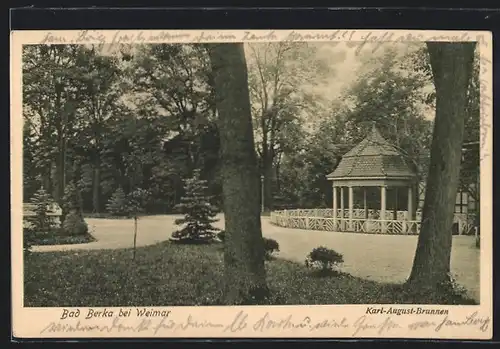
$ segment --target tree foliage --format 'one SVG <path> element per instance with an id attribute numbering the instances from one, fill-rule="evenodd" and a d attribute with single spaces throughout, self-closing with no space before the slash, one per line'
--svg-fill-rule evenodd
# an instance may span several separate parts
<path id="1" fill-rule="evenodd" d="M 461 166 L 459 181 L 459 187 L 461 191 L 466 192 L 475 200 L 479 201 L 479 190 L 478 186 L 479 178 L 479 160 L 480 154 L 479 150 L 480 134 L 480 82 L 479 78 L 480 66 L 480 61 L 479 50 L 475 51 L 471 75 L 467 88 L 467 95 L 466 112 L 464 124 L 464 151 Z M 430 81 L 432 81 L 432 71 L 427 47 L 424 46 L 410 54 L 407 61 L 408 69 L 413 69 L 423 75 Z M 426 97 L 426 102 L 434 108 L 436 96 L 434 85 Z"/>
<path id="2" fill-rule="evenodd" d="M 107 205 L 107 211 L 113 215 L 120 216 L 124 216 L 128 214 L 127 199 L 126 195 L 123 189 L 124 188 L 118 187 L 114 193 L 112 195 Z"/>
<path id="3" fill-rule="evenodd" d="M 273 205 L 273 183 L 276 177 L 275 170 L 279 165 L 283 153 L 295 150 L 295 143 L 300 137 L 304 115 L 315 113 L 316 100 L 313 95 L 312 88 L 320 84 L 323 76 L 327 73 L 328 67 L 316 58 L 315 49 L 306 43 L 295 43 L 277 42 L 279 43 L 247 44 L 248 60 L 248 80 L 257 151 L 260 159 L 261 172 L 264 177 L 264 204 L 267 209 L 271 209 Z"/>
<path id="4" fill-rule="evenodd" d="M 126 194 L 138 186 L 151 190 L 152 198 L 146 210 L 153 212 L 170 212 L 183 194 L 182 179 L 190 174 L 197 163 L 210 178 L 210 190 L 216 194 L 220 189 L 217 169 L 218 135 L 213 119 L 211 88 L 207 83 L 208 72 L 194 61 L 195 53 L 206 62 L 207 56 L 196 45 L 152 45 L 136 46 L 132 53 L 104 52 L 100 46 L 34 45 L 24 47 L 23 83 L 24 139 L 24 173 L 25 195 L 27 200 L 42 184 L 61 204 L 63 189 L 68 182 L 75 181 L 82 188 L 83 210 L 97 212 L 107 208 L 101 202 L 107 202 L 117 187 L 122 187 Z M 169 89 L 164 89 L 167 80 Z"/>
<path id="5" fill-rule="evenodd" d="M 30 203 L 34 205 L 34 215 L 28 218 L 28 222 L 30 223 L 31 229 L 36 232 L 42 232 L 46 233 L 50 232 L 55 229 L 56 225 L 54 218 L 49 214 L 54 213 L 54 201 L 51 196 L 47 193 L 43 187 L 36 191 L 32 198 Z"/>
<path id="6" fill-rule="evenodd" d="M 83 212 L 108 212 L 108 202 L 117 188 L 121 187 L 125 196 L 139 187 L 151 192 L 145 210 L 149 213 L 172 213 L 185 194 L 184 179 L 192 176 L 196 168 L 207 181 L 207 192 L 219 208 L 223 208 L 220 150 L 221 135 L 217 121 L 214 76 L 206 44 L 148 44 L 108 50 L 98 45 L 28 45 L 23 48 L 23 181 L 25 202 L 42 186 L 63 207 L 64 188 L 72 182 L 79 187 Z M 370 56 L 354 73 L 357 78 L 342 88 L 339 95 L 331 101 L 325 99 L 326 79 L 336 80 L 336 66 L 322 57 L 317 43 L 245 43 L 245 54 L 255 148 L 260 174 L 264 176 L 264 203 L 266 209 L 289 207 L 332 207 L 331 185 L 324 177 L 334 170 L 341 156 L 364 137 L 373 120 L 385 138 L 401 149 L 418 168 L 421 178 L 427 175 L 435 94 L 426 46 L 404 53 L 382 46 L 379 54 Z M 479 138 L 479 64 L 476 56 L 473 78 L 469 87 L 464 142 L 477 142 Z M 461 188 L 478 199 L 478 186 L 470 186 L 478 180 L 479 151 L 464 152 L 460 182 Z"/>
<path id="7" fill-rule="evenodd" d="M 281 193 L 285 200 L 299 207 L 332 207 L 332 195 L 331 184 L 325 176 L 334 170 L 344 153 L 363 139 L 374 122 L 385 138 L 399 149 L 409 164 L 414 166 L 418 173 L 425 176 L 428 165 L 428 157 L 432 128 L 432 120 L 429 116 L 431 105 L 428 99 L 430 79 L 424 74 L 410 67 L 414 53 L 401 55 L 389 48 L 384 53 L 374 58 L 359 69 L 357 79 L 345 89 L 342 95 L 329 106 L 324 115 L 320 115 L 306 132 L 301 132 L 301 141 L 296 141 L 296 151 L 284 155 L 282 160 Z"/>

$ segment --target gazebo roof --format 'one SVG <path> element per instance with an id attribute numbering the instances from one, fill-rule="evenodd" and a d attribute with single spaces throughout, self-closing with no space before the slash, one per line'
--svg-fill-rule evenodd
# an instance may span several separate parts
<path id="1" fill-rule="evenodd" d="M 371 179 L 375 178 L 390 179 L 408 179 L 413 178 L 417 175 L 412 169 L 402 154 L 392 145 L 385 140 L 374 125 L 370 134 L 358 144 L 345 154 L 337 167 L 332 173 L 327 176 L 329 180 L 356 178 L 364 178 Z"/>

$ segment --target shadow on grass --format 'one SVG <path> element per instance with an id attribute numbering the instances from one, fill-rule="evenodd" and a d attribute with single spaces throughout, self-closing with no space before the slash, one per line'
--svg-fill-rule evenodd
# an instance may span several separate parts
<path id="1" fill-rule="evenodd" d="M 189 245 L 163 242 L 156 245 L 138 248 L 136 258 L 132 263 L 132 249 L 51 252 L 26 254 L 24 266 L 25 286 L 25 307 L 72 307 L 138 306 L 166 306 L 221 305 L 224 276 L 222 242 L 208 245 L 193 244 Z M 280 259 L 274 259 L 266 262 L 267 281 L 270 295 L 265 304 L 278 305 L 321 304 L 476 304 L 472 300 L 448 294 L 424 294 L 403 285 L 385 284 L 358 278 L 347 274 L 319 277 L 301 264 Z"/>
<path id="2" fill-rule="evenodd" d="M 218 244 L 219 242 L 218 240 L 214 240 L 194 239 L 171 239 L 173 238 L 169 239 L 169 242 L 174 245 L 209 245 Z"/>
<path id="3" fill-rule="evenodd" d="M 340 272 L 339 270 L 323 269 L 319 269 L 317 270 L 313 270 L 311 273 L 313 276 L 321 278 L 326 277 L 344 277 L 348 276 L 351 277 L 351 275 L 347 273 Z"/>
<path id="4" fill-rule="evenodd" d="M 32 239 L 31 246 L 57 245 L 83 244 L 94 242 L 98 241 L 93 235 L 89 233 L 76 235 L 71 235 L 65 232 L 57 230 L 53 232 L 45 232 L 31 233 L 33 234 L 31 238 Z"/>

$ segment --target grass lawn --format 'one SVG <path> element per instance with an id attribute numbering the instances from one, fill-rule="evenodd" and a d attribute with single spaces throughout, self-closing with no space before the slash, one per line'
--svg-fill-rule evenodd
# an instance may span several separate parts
<path id="1" fill-rule="evenodd" d="M 137 248 L 136 262 L 132 262 L 132 249 L 66 251 L 62 252 L 29 253 L 25 255 L 24 270 L 25 285 L 24 300 L 26 307 L 115 306 L 219 305 L 222 296 L 223 274 L 223 260 L 222 245 L 180 245 L 163 242 L 155 245 Z M 473 300 L 463 298 L 456 295 L 429 295 L 419 294 L 412 290 L 406 290 L 402 285 L 381 283 L 363 279 L 346 274 L 324 277 L 317 276 L 304 266 L 295 262 L 276 259 L 266 262 L 268 281 L 271 292 L 270 304 L 395 304 L 475 304 Z"/>

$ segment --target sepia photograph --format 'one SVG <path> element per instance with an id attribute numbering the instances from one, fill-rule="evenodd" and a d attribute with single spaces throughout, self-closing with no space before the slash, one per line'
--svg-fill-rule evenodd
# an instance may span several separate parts
<path id="1" fill-rule="evenodd" d="M 449 316 L 448 306 L 480 306 L 492 290 L 483 288 L 481 272 L 482 255 L 481 220 L 481 175 L 488 120 L 482 115 L 481 44 L 475 41 L 359 41 L 309 40 L 266 40 L 256 35 L 244 42 L 204 42 L 200 39 L 183 42 L 139 42 L 60 39 L 54 31 L 21 47 L 19 127 L 22 210 L 22 242 L 22 308 L 63 308 L 54 319 L 71 318 L 80 306 L 84 318 L 102 318 L 114 307 L 137 316 L 168 318 L 178 307 L 233 306 L 366 305 L 362 314 Z M 483 331 L 490 320 L 477 313 L 468 320 Z M 458 324 L 452 333 L 463 331 Z M 84 30 L 79 36 L 94 35 Z"/>

